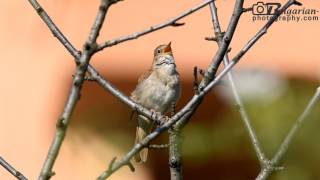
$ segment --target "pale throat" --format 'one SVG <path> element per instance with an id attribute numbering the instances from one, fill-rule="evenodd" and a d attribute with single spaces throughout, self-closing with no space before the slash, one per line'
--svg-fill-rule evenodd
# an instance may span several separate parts
<path id="1" fill-rule="evenodd" d="M 172 75 L 176 73 L 176 67 L 174 59 L 175 58 L 171 55 L 173 54 L 163 54 L 165 55 L 161 55 L 154 58 L 157 59 L 154 63 L 153 68 L 154 71 L 158 71 L 160 74 L 165 75 L 165 74 Z"/>
<path id="2" fill-rule="evenodd" d="M 167 64 L 169 65 L 164 65 L 159 68 L 155 69 L 154 74 L 155 72 L 156 77 L 166 86 L 173 87 L 177 84 L 178 78 L 178 74 L 177 72 L 174 64 Z"/>

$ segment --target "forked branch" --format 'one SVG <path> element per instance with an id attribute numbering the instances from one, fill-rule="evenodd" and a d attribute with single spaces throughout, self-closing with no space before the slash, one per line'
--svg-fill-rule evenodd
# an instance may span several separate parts
<path id="1" fill-rule="evenodd" d="M 237 89 L 235 84 L 232 72 L 229 72 L 227 76 L 228 76 L 229 81 L 232 92 L 233 95 L 236 103 L 239 108 L 239 111 L 241 116 L 249 135 L 251 141 L 262 168 L 266 163 L 267 159 L 263 151 L 254 129 L 251 124 L 251 121 L 244 107 L 244 105 L 240 97 Z M 222 39 L 223 38 L 219 35 L 224 33 L 222 33 L 218 17 L 217 10 L 215 3 L 216 2 L 212 2 L 211 4 L 210 2 L 210 9 L 212 17 L 212 20 L 217 41 L 216 41 L 220 47 Z M 229 58 L 228 53 L 226 53 L 223 60 L 225 66 L 229 65 Z"/>
<path id="2" fill-rule="evenodd" d="M 71 116 L 80 97 L 81 89 L 85 79 L 85 76 L 89 62 L 96 48 L 96 41 L 100 31 L 106 15 L 108 8 L 117 1 L 102 0 L 96 17 L 87 40 L 83 46 L 83 51 L 79 58 L 79 61 L 77 62 L 76 71 L 75 71 L 70 93 L 62 113 L 60 117 L 57 122 L 57 127 L 55 135 L 43 166 L 39 176 L 39 180 L 46 180 L 51 178 L 55 174 L 52 170 L 55 162 L 60 150 L 63 141 L 65 137 L 68 126 Z M 30 1 L 34 5 L 38 5 L 35 8 L 42 11 L 37 11 L 38 13 L 46 15 L 46 14 L 36 1 Z M 64 42 L 68 42 L 66 38 Z M 65 37 L 62 34 L 61 38 Z"/>
<path id="3" fill-rule="evenodd" d="M 256 179 L 257 180 L 264 180 L 268 178 L 272 173 L 274 171 L 278 169 L 279 164 L 283 158 L 294 138 L 304 122 L 305 122 L 307 118 L 318 103 L 319 103 L 320 99 L 320 88 L 319 86 L 316 90 L 316 91 L 306 107 L 303 112 L 298 118 L 283 141 L 278 150 L 272 159 L 267 165 L 263 167 L 260 172 Z"/>

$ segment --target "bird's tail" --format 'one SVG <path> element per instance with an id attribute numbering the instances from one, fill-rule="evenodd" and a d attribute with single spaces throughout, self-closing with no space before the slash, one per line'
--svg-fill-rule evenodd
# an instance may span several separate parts
<path id="1" fill-rule="evenodd" d="M 153 124 L 154 123 L 147 118 L 141 115 L 139 115 L 138 118 L 138 125 L 136 131 L 136 137 L 135 142 L 136 144 L 141 142 L 150 132 L 152 128 Z M 144 148 L 137 154 L 136 154 L 134 158 L 136 162 L 146 162 L 148 154 L 148 148 Z"/>

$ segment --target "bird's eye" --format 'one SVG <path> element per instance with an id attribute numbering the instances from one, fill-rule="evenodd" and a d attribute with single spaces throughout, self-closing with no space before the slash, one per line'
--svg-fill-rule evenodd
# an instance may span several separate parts
<path id="1" fill-rule="evenodd" d="M 160 54 L 161 52 L 160 48 L 159 50 L 158 48 L 157 53 Z"/>

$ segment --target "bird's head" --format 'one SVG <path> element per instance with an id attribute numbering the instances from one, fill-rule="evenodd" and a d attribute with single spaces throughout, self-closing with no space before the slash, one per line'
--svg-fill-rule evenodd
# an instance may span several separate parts
<path id="1" fill-rule="evenodd" d="M 155 69 L 163 68 L 164 67 L 168 68 L 172 69 L 171 68 L 175 69 L 175 62 L 172 51 L 171 46 L 171 41 L 169 44 L 161 45 L 156 48 L 154 52 L 154 56 L 153 67 Z"/>
<path id="2" fill-rule="evenodd" d="M 154 51 L 154 57 L 160 56 L 163 55 L 168 55 L 166 54 L 172 55 L 171 42 L 168 43 L 170 44 L 166 44 L 158 46 Z"/>

